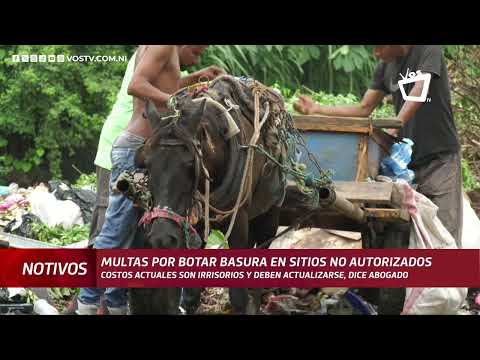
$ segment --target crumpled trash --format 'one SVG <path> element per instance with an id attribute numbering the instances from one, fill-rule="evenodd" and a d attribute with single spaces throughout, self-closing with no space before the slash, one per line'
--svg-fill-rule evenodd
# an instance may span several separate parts
<path id="1" fill-rule="evenodd" d="M 15 207 L 28 205 L 28 202 L 22 195 L 18 194 L 12 194 L 5 198 L 5 200 L 1 203 L 0 204 L 0 213 L 5 213 L 15 208 Z"/>
<path id="2" fill-rule="evenodd" d="M 319 289 L 291 288 L 271 288 L 263 290 L 267 292 L 263 296 L 263 304 L 261 308 L 262 313 L 269 315 L 322 315 L 322 295 Z"/>
<path id="3" fill-rule="evenodd" d="M 324 248 L 349 249 L 360 249 L 362 245 L 361 242 L 361 236 L 359 233 L 349 232 L 341 232 L 317 228 L 305 228 L 297 230 L 292 229 L 276 239 L 270 244 L 269 249 L 320 249 Z M 285 227 L 279 227 L 278 233 L 284 231 Z"/>
<path id="4" fill-rule="evenodd" d="M 89 223 L 92 221 L 94 206 L 95 206 L 96 196 L 95 192 L 87 189 L 80 189 L 72 188 L 63 182 L 58 180 L 53 180 L 48 182 L 48 187 L 50 192 L 53 193 L 58 200 L 69 200 L 73 202 L 78 205 L 81 211 L 84 223 Z"/>
<path id="5" fill-rule="evenodd" d="M 0 288 L 0 303 L 4 303 L 9 301 L 9 293 L 8 288 Z"/>
<path id="6" fill-rule="evenodd" d="M 27 292 L 25 288 L 8 288 L 9 298 L 12 302 L 22 302 L 26 301 L 27 296 Z"/>
<path id="7" fill-rule="evenodd" d="M 0 303 L 22 303 L 26 301 L 27 299 L 27 292 L 25 288 L 0 288 Z"/>
<path id="8" fill-rule="evenodd" d="M 266 314 L 284 315 L 299 314 L 305 314 L 307 311 L 299 309 L 296 305 L 298 300 L 298 297 L 291 295 L 276 295 L 270 296 L 266 305 L 263 310 Z"/>
<path id="9" fill-rule="evenodd" d="M 378 315 L 378 313 L 376 309 L 371 304 L 367 302 L 361 297 L 353 292 L 353 291 L 350 290 L 345 293 L 345 297 L 346 299 L 352 306 L 354 308 L 364 315 Z"/>
<path id="10" fill-rule="evenodd" d="M 228 291 L 224 288 L 206 288 L 201 294 L 201 302 L 199 307 L 196 313 L 205 315 L 206 314 L 227 314 L 231 312 L 231 307 L 229 302 L 229 298 Z"/>
<path id="11" fill-rule="evenodd" d="M 30 202 L 32 214 L 38 216 L 42 222 L 51 227 L 60 225 L 65 229 L 69 229 L 76 225 L 84 225 L 81 211 L 79 206 L 70 200 L 59 200 L 45 188 L 39 186 L 32 191 L 28 196 L 28 201 Z"/>
<path id="12" fill-rule="evenodd" d="M 377 311 L 375 307 L 366 301 L 352 290 L 340 288 L 310 289 L 291 288 L 289 289 L 276 288 L 272 289 L 266 289 L 268 293 L 264 297 L 264 305 L 262 308 L 262 312 L 267 315 L 293 315 L 297 314 L 310 315 L 378 315 Z"/>
<path id="13" fill-rule="evenodd" d="M 59 315 L 59 313 L 57 309 L 51 305 L 44 299 L 40 299 L 36 301 L 35 300 L 33 310 L 35 314 L 40 315 Z"/>
<path id="14" fill-rule="evenodd" d="M 22 315 L 31 314 L 33 310 L 33 304 L 28 302 L 28 294 L 26 288 L 0 288 L 0 315 Z"/>
<path id="15" fill-rule="evenodd" d="M 4 229 L 4 232 L 29 238 L 33 238 L 32 224 L 37 223 L 41 224 L 41 221 L 39 217 L 35 215 L 30 213 L 26 213 L 16 218 L 7 224 Z"/>

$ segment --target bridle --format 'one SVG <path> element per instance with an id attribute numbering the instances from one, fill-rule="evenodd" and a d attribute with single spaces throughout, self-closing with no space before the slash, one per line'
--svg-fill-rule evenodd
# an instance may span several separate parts
<path id="1" fill-rule="evenodd" d="M 156 146 L 165 147 L 185 146 L 194 158 L 194 183 L 191 196 L 189 198 L 190 203 L 186 208 L 186 215 L 182 216 L 171 209 L 167 207 L 155 206 L 150 210 L 145 212 L 140 220 L 139 225 L 143 225 L 150 224 L 156 220 L 161 218 L 170 220 L 174 222 L 181 228 L 184 235 L 187 248 L 199 248 L 203 245 L 201 238 L 196 230 L 193 226 L 190 219 L 194 204 L 194 198 L 200 181 L 201 171 L 206 178 L 210 180 L 206 169 L 203 162 L 203 155 L 201 149 L 200 142 L 195 138 L 190 138 L 186 133 L 176 122 L 172 122 L 171 127 L 176 139 L 160 139 L 155 141 Z"/>

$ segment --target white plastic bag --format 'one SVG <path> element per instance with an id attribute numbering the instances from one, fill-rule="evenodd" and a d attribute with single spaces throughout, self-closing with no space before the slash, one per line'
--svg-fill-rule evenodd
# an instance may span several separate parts
<path id="1" fill-rule="evenodd" d="M 38 315 L 59 315 L 59 313 L 57 309 L 51 305 L 45 300 L 44 299 L 40 299 L 34 302 L 34 312 Z"/>
<path id="2" fill-rule="evenodd" d="M 463 208 L 463 219 L 462 242 L 462 249 L 480 249 L 480 220 L 473 209 L 467 196 L 464 193 Z"/>
<path id="3" fill-rule="evenodd" d="M 437 216 L 438 207 L 425 196 L 415 191 L 407 184 L 399 184 L 395 185 L 396 191 L 401 194 L 397 199 L 401 198 L 403 207 L 408 209 L 412 219 L 412 230 L 410 236 L 409 249 L 457 249 L 456 243 L 453 237 L 440 221 Z M 405 315 L 455 315 L 467 297 L 468 288 L 406 288 L 406 297 L 402 314 Z"/>
<path id="4" fill-rule="evenodd" d="M 31 206 L 31 212 L 35 215 L 39 217 L 41 221 L 51 227 L 58 225 L 60 225 L 65 229 L 69 229 L 76 225 L 84 225 L 80 207 L 72 201 L 68 200 L 64 201 L 56 199 L 54 195 L 48 192 L 36 188 L 28 197 L 28 200 Z"/>

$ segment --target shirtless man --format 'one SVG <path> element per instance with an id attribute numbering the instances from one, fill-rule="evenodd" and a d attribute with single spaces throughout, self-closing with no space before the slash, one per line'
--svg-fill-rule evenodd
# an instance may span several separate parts
<path id="1" fill-rule="evenodd" d="M 180 78 L 180 66 L 191 66 L 196 64 L 202 52 L 206 49 L 207 45 L 148 45 L 145 50 L 136 68 L 128 89 L 128 94 L 134 96 L 134 108 L 132 118 L 127 127 L 114 142 L 111 155 L 112 167 L 110 182 L 110 194 L 104 224 L 99 234 L 94 241 L 94 248 L 99 249 L 130 248 L 139 248 L 143 247 L 141 232 L 137 230 L 140 213 L 133 205 L 132 201 L 122 194 L 112 192 L 112 188 L 122 172 L 136 170 L 134 158 L 137 150 L 153 133 L 148 119 L 143 117 L 146 99 L 151 99 L 155 104 L 160 112 L 168 110 L 168 103 L 171 95 L 179 89 L 198 82 L 200 78 L 212 79 L 224 73 L 220 68 L 212 67 L 196 72 L 184 78 Z M 127 289 L 111 288 L 107 289 L 91 288 L 81 289 L 77 305 L 77 314 L 127 314 Z M 103 301 L 100 300 L 103 293 Z"/>
<path id="2" fill-rule="evenodd" d="M 149 46 L 145 52 L 145 56 L 138 65 L 128 89 L 128 94 L 134 96 L 135 100 L 138 104 L 137 110 L 127 128 L 127 132 L 148 139 L 152 134 L 152 130 L 149 122 L 142 116 L 145 106 L 144 99 L 149 99 L 153 101 L 160 112 L 168 110 L 168 102 L 171 95 L 179 89 L 197 83 L 202 78 L 207 78 L 211 80 L 225 73 L 220 69 L 213 66 L 180 79 L 180 66 L 191 66 L 196 64 L 202 52 L 206 49 L 207 45 L 184 45 L 164 46 L 158 45 L 156 46 Z"/>

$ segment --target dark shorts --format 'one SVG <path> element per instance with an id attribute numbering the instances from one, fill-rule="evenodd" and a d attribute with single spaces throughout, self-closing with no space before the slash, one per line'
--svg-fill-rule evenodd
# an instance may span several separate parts
<path id="1" fill-rule="evenodd" d="M 438 206 L 438 217 L 443 224 L 455 239 L 458 247 L 461 248 L 461 243 L 463 219 L 463 203 L 462 182 L 461 159 L 460 154 L 456 153 L 450 154 L 443 154 L 434 159 L 429 163 L 415 169 L 415 181 L 418 185 L 417 191 L 426 196 L 434 203 Z"/>

